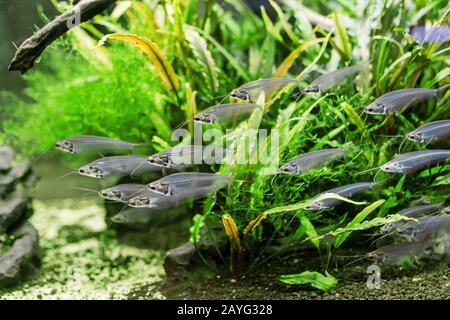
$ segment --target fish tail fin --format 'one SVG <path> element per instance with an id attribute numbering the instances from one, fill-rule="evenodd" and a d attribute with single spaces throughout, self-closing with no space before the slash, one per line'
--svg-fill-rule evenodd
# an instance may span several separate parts
<path id="1" fill-rule="evenodd" d="M 437 89 L 436 94 L 437 97 L 442 97 L 447 91 L 448 90 L 450 89 L 450 84 L 446 84 L 448 85 L 445 85 Z"/>

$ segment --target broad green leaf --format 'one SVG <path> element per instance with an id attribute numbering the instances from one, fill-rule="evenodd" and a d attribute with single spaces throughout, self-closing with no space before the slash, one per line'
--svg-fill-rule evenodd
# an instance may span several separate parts
<path id="1" fill-rule="evenodd" d="M 311 241 L 315 247 L 319 250 L 320 248 L 320 241 L 318 240 L 314 240 L 314 238 L 318 236 L 318 234 L 314 226 L 306 216 L 302 213 L 300 213 L 299 217 L 301 225 L 304 226 L 307 236 L 312 239 Z"/>
<path id="2" fill-rule="evenodd" d="M 308 284 L 315 288 L 319 289 L 323 291 L 329 291 L 335 288 L 337 284 L 337 279 L 328 273 L 324 275 L 318 272 L 306 271 L 299 274 L 282 275 L 278 277 L 278 280 L 286 284 L 293 285 L 299 285 Z"/>

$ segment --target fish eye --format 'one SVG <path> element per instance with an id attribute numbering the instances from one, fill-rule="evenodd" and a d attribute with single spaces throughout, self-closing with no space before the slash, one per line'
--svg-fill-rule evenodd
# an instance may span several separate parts
<path id="1" fill-rule="evenodd" d="M 80 168 L 79 171 L 80 174 L 82 174 L 86 173 L 86 170 L 84 168 Z"/>
<path id="2" fill-rule="evenodd" d="M 151 163 L 154 163 L 156 161 L 152 158 L 149 158 L 147 161 Z"/>

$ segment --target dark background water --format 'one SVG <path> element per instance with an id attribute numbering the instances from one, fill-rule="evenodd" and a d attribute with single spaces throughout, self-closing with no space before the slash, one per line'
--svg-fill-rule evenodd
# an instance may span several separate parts
<path id="1" fill-rule="evenodd" d="M 19 72 L 8 72 L 7 68 L 15 52 L 15 48 L 14 43 L 18 46 L 38 28 L 44 26 L 44 20 L 40 12 L 52 19 L 57 13 L 50 0 L 0 0 L 0 89 L 4 89 L 9 91 L 18 92 L 25 86 L 25 82 Z"/>

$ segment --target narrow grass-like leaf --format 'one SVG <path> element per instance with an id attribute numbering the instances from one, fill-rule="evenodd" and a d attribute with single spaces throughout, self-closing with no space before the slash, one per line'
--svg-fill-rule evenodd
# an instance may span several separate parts
<path id="1" fill-rule="evenodd" d="M 369 221 L 364 221 L 349 227 L 339 228 L 335 230 L 325 234 L 319 236 L 313 239 L 305 239 L 308 240 L 319 240 L 327 236 L 338 236 L 345 233 L 349 232 L 365 230 L 371 228 L 381 226 L 390 223 L 400 221 L 417 221 L 416 219 L 410 218 L 403 215 L 396 214 L 392 215 L 389 215 L 385 217 L 377 217 Z"/>
<path id="2" fill-rule="evenodd" d="M 192 91 L 191 87 L 189 83 L 186 83 L 187 106 L 186 113 L 187 119 L 192 119 L 195 114 L 197 113 L 196 100 L 196 91 Z M 189 131 L 190 131 L 192 135 L 194 131 L 194 125 L 193 121 L 190 121 L 188 125 L 189 127 Z"/>
<path id="3" fill-rule="evenodd" d="M 277 207 L 267 210 L 261 214 L 249 223 L 244 230 L 244 236 L 261 224 L 262 221 L 266 219 L 270 215 L 276 213 L 294 211 L 300 210 L 307 206 L 316 202 L 319 202 L 325 199 L 335 199 L 354 204 L 359 205 L 365 204 L 365 202 L 357 202 L 341 196 L 337 194 L 329 193 L 324 193 L 316 198 L 307 200 L 296 204 L 284 206 Z"/>
<path id="4" fill-rule="evenodd" d="M 144 38 L 135 35 L 127 34 L 109 34 L 104 37 L 100 42 L 101 45 L 108 40 L 123 41 L 131 44 L 141 49 L 146 56 L 152 64 L 168 90 L 172 90 L 176 93 L 179 89 L 179 85 L 178 80 L 174 71 L 163 52 L 156 43 Z"/>
<path id="5" fill-rule="evenodd" d="M 347 33 L 340 20 L 338 13 L 334 13 L 333 15 L 333 19 L 335 24 L 337 36 L 337 41 L 340 48 L 344 55 L 343 57 L 346 61 L 351 59 L 351 44 L 348 37 Z"/>
<path id="6" fill-rule="evenodd" d="M 385 202 L 384 198 L 379 200 L 371 204 L 365 208 L 359 213 L 354 217 L 354 219 L 347 224 L 346 228 L 350 228 L 360 223 L 371 213 L 384 203 Z M 337 248 L 349 237 L 352 232 L 353 231 L 348 231 L 337 236 L 335 240 L 335 247 Z"/>
<path id="7" fill-rule="evenodd" d="M 225 229 L 225 231 L 231 242 L 234 248 L 237 252 L 241 252 L 241 244 L 238 232 L 238 229 L 236 224 L 232 217 L 228 214 L 226 214 L 222 216 L 222 222 Z"/>
<path id="8" fill-rule="evenodd" d="M 204 220 L 204 216 L 200 215 L 201 214 L 197 214 L 192 218 L 193 224 L 189 229 L 190 233 L 190 242 L 196 245 L 199 241 L 201 236 L 201 231 L 203 227 L 205 224 Z"/>
<path id="9" fill-rule="evenodd" d="M 318 43 L 326 41 L 326 38 L 317 38 L 312 40 L 311 40 L 301 44 L 287 56 L 277 69 L 274 75 L 275 78 L 281 78 L 285 77 L 287 73 L 301 53 L 310 47 Z"/>
<path id="10" fill-rule="evenodd" d="M 299 216 L 300 222 L 302 226 L 303 226 L 308 237 L 312 239 L 311 241 L 315 247 L 319 250 L 320 248 L 320 240 L 315 240 L 314 237 L 315 239 L 318 235 L 318 234 L 314 226 L 306 216 L 302 213 L 300 213 Z"/>
<path id="11" fill-rule="evenodd" d="M 274 1 L 273 0 L 269 0 L 269 1 L 271 5 L 274 9 L 275 10 L 286 33 L 291 40 L 292 42 L 296 43 L 300 42 L 298 37 L 293 31 L 290 23 L 288 22 L 286 17 L 283 11 L 279 5 Z"/>
<path id="12" fill-rule="evenodd" d="M 282 37 L 279 32 L 275 26 L 272 22 L 265 9 L 262 5 L 260 8 L 261 12 L 261 15 L 267 30 L 273 37 L 275 39 L 280 42 L 282 42 L 284 41 Z"/>
<path id="13" fill-rule="evenodd" d="M 205 39 L 196 31 L 193 28 L 185 27 L 185 36 L 196 59 L 202 68 L 204 77 L 209 83 L 211 87 L 214 91 L 218 88 L 219 84 L 216 64 L 208 47 Z"/>

